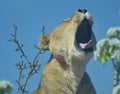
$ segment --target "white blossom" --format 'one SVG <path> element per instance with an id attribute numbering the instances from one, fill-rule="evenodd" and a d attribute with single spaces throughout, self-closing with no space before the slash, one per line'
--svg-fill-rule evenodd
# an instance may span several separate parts
<path id="1" fill-rule="evenodd" d="M 103 40 L 102 38 L 99 42 L 98 40 L 97 47 L 97 48 L 95 52 L 94 53 L 94 58 L 95 60 L 99 60 L 99 59 L 101 56 L 101 51 L 103 51 L 103 48 L 109 49 L 107 47 L 114 47 L 113 50 L 114 50 L 111 54 L 111 58 L 116 60 L 119 61 L 120 61 L 120 50 L 119 52 L 120 48 L 120 40 L 116 38 L 109 39 L 105 38 Z M 108 46 L 106 46 L 106 45 L 107 45 Z"/>
<path id="2" fill-rule="evenodd" d="M 111 94 L 120 94 L 120 85 L 117 86 L 113 88 L 113 93 Z"/>
<path id="3" fill-rule="evenodd" d="M 111 46 L 115 46 L 116 48 L 120 48 L 120 40 L 116 38 L 111 38 L 113 39 L 109 39 L 109 45 Z"/>
<path id="4" fill-rule="evenodd" d="M 96 49 L 98 50 L 94 51 L 94 59 L 97 60 L 98 60 L 99 57 L 100 59 L 100 51 L 101 53 L 100 49 Z"/>
<path id="5" fill-rule="evenodd" d="M 0 91 L 9 92 L 11 92 L 13 87 L 11 83 L 5 80 L 1 81 L 0 82 Z"/>
<path id="6" fill-rule="evenodd" d="M 120 50 L 115 50 L 113 54 L 111 56 L 112 59 L 116 59 L 115 60 L 120 62 Z"/>
<path id="7" fill-rule="evenodd" d="M 100 55 L 102 48 L 103 48 L 105 44 L 109 42 L 109 39 L 105 38 L 103 39 L 102 39 L 99 41 L 98 42 L 96 46 L 96 51 L 94 51 L 94 58 L 95 60 L 99 60 L 100 56 L 101 58 L 101 53 Z"/>
<path id="8" fill-rule="evenodd" d="M 98 49 L 102 47 L 107 43 L 105 42 L 109 42 L 109 39 L 105 38 L 103 40 L 102 38 L 99 42 L 98 40 L 97 46 L 97 50 Z"/>
<path id="9" fill-rule="evenodd" d="M 116 37 L 120 38 L 120 27 L 113 27 L 109 29 L 108 30 L 107 35 L 110 37 Z"/>

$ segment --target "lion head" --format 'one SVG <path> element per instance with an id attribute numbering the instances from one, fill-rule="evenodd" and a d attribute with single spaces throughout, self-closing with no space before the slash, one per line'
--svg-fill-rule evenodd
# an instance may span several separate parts
<path id="1" fill-rule="evenodd" d="M 88 59 L 92 56 L 92 52 L 93 52 L 95 48 L 96 40 L 92 31 L 92 27 L 93 21 L 91 16 L 89 12 L 88 13 L 86 9 L 78 9 L 73 15 L 71 18 L 66 19 L 58 25 L 58 27 L 54 29 L 51 33 L 47 34 L 46 34 L 40 38 L 40 41 L 39 46 L 44 50 L 49 50 L 55 55 L 61 55 L 65 58 L 75 55 L 75 56 L 78 55 L 78 57 L 82 55 L 78 53 L 87 53 L 89 54 Z"/>

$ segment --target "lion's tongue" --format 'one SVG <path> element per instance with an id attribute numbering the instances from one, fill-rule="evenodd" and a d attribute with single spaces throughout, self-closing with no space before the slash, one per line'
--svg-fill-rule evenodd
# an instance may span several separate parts
<path id="1" fill-rule="evenodd" d="M 90 40 L 86 43 L 82 43 L 78 44 L 80 45 L 82 49 L 84 49 L 88 48 L 92 46 L 93 40 Z"/>

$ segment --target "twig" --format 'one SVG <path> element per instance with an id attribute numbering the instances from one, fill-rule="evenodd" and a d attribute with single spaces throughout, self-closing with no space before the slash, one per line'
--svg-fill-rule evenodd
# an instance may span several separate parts
<path id="1" fill-rule="evenodd" d="M 10 41 L 14 42 L 17 46 L 16 52 L 17 51 L 18 51 L 22 54 L 21 58 L 24 58 L 25 61 L 21 61 L 21 63 L 16 64 L 16 66 L 19 71 L 19 76 L 17 81 L 16 81 L 18 85 L 18 94 L 23 94 L 28 93 L 30 92 L 26 90 L 26 87 L 29 80 L 34 74 L 38 73 L 38 72 L 40 69 L 41 64 L 38 64 L 39 60 L 39 55 L 42 54 L 43 51 L 36 46 L 34 47 L 38 49 L 38 51 L 35 56 L 32 62 L 29 60 L 27 56 L 23 50 L 23 45 L 21 45 L 17 39 L 17 30 L 18 28 L 15 24 L 14 26 L 14 34 L 11 34 L 11 37 L 9 41 Z M 44 26 L 42 30 L 43 34 L 44 36 Z M 28 73 L 26 74 L 24 74 L 24 71 Z"/>

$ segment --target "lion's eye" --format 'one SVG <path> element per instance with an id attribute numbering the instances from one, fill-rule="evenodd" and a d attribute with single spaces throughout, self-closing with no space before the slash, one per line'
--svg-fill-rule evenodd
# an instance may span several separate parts
<path id="1" fill-rule="evenodd" d="M 87 11 L 87 9 L 78 9 L 77 11 L 85 14 Z"/>

